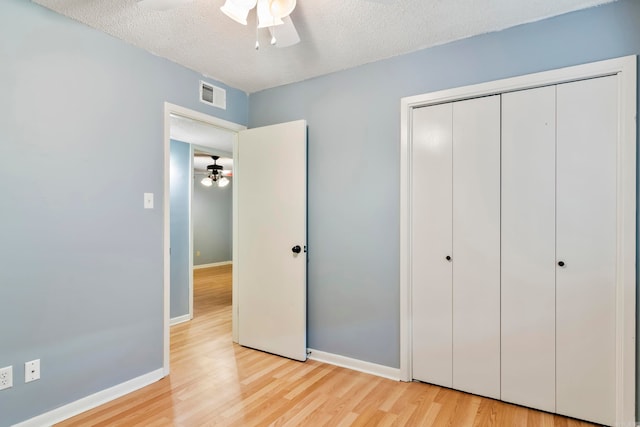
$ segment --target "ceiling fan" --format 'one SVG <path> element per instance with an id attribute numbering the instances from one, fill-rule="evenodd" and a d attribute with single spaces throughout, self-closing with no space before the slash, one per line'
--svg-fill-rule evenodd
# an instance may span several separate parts
<path id="1" fill-rule="evenodd" d="M 258 22 L 257 27 L 259 29 L 268 28 L 271 36 L 271 44 L 281 48 L 291 46 L 300 42 L 300 38 L 291 18 L 290 15 L 296 6 L 296 0 L 225 0 L 224 5 L 220 8 L 223 13 L 235 21 L 243 25 L 247 25 L 247 18 L 250 11 L 255 8 Z M 147 9 L 159 11 L 168 10 L 193 1 L 194 0 L 138 0 L 138 5 Z M 256 49 L 259 49 L 260 45 L 256 39 Z"/>
<path id="2" fill-rule="evenodd" d="M 286 47 L 299 43 L 300 39 L 296 29 L 290 17 L 290 15 L 296 7 L 296 0 L 226 0 L 224 5 L 220 8 L 222 12 L 235 21 L 243 25 L 247 25 L 247 17 L 250 11 L 255 7 L 258 20 L 258 29 L 263 28 L 268 28 L 271 35 L 271 44 L 280 47 Z M 259 49 L 259 42 L 256 40 L 256 49 Z"/>
<path id="3" fill-rule="evenodd" d="M 214 164 L 207 165 L 207 172 L 203 172 L 207 175 L 201 180 L 201 184 L 208 187 L 212 186 L 215 182 L 220 187 L 224 187 L 229 184 L 230 180 L 228 179 L 232 177 L 232 172 L 224 170 L 222 165 L 218 165 L 217 162 L 220 156 L 214 155 L 209 156 L 214 160 Z"/>

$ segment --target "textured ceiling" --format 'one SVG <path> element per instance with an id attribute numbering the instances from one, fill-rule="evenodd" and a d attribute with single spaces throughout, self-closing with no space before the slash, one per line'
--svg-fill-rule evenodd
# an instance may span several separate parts
<path id="1" fill-rule="evenodd" d="M 33 0 L 33 1 L 142 48 L 249 93 L 313 77 L 459 39 L 497 30 L 604 3 L 612 0 L 298 0 L 292 18 L 302 40 L 301 44 L 281 49 L 270 46 L 268 30 L 260 30 L 261 50 L 253 50 L 256 38 L 255 13 L 250 14 L 247 27 L 230 20 L 219 9 L 225 0 L 186 0 L 179 6 L 166 11 L 154 11 L 141 7 L 136 0 Z"/>

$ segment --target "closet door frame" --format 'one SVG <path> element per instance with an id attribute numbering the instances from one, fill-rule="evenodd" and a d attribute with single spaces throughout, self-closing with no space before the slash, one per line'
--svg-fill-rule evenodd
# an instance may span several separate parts
<path id="1" fill-rule="evenodd" d="M 426 106 L 527 89 L 617 74 L 619 112 L 617 150 L 617 219 L 616 312 L 616 425 L 635 425 L 635 371 L 636 355 L 635 346 L 636 324 L 636 94 L 637 79 L 636 55 L 624 57 L 462 87 L 402 98 L 401 105 L 400 234 L 400 380 L 412 381 L 411 338 L 411 217 L 411 188 L 412 147 L 411 134 L 413 109 Z"/>

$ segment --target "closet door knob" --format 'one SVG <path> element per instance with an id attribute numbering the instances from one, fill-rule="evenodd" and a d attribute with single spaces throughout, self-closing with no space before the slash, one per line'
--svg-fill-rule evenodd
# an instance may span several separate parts
<path id="1" fill-rule="evenodd" d="M 452 257 L 448 255 L 444 258 L 448 261 L 451 261 Z"/>
<path id="2" fill-rule="evenodd" d="M 558 264 L 558 266 L 563 267 L 565 266 L 565 262 L 563 261 L 559 261 Z"/>

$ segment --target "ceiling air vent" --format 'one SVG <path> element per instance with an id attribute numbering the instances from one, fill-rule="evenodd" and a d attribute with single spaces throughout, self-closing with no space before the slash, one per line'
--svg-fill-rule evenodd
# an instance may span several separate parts
<path id="1" fill-rule="evenodd" d="M 226 109 L 226 90 L 203 81 L 200 81 L 200 101 L 206 104 L 214 106 L 222 109 Z"/>

